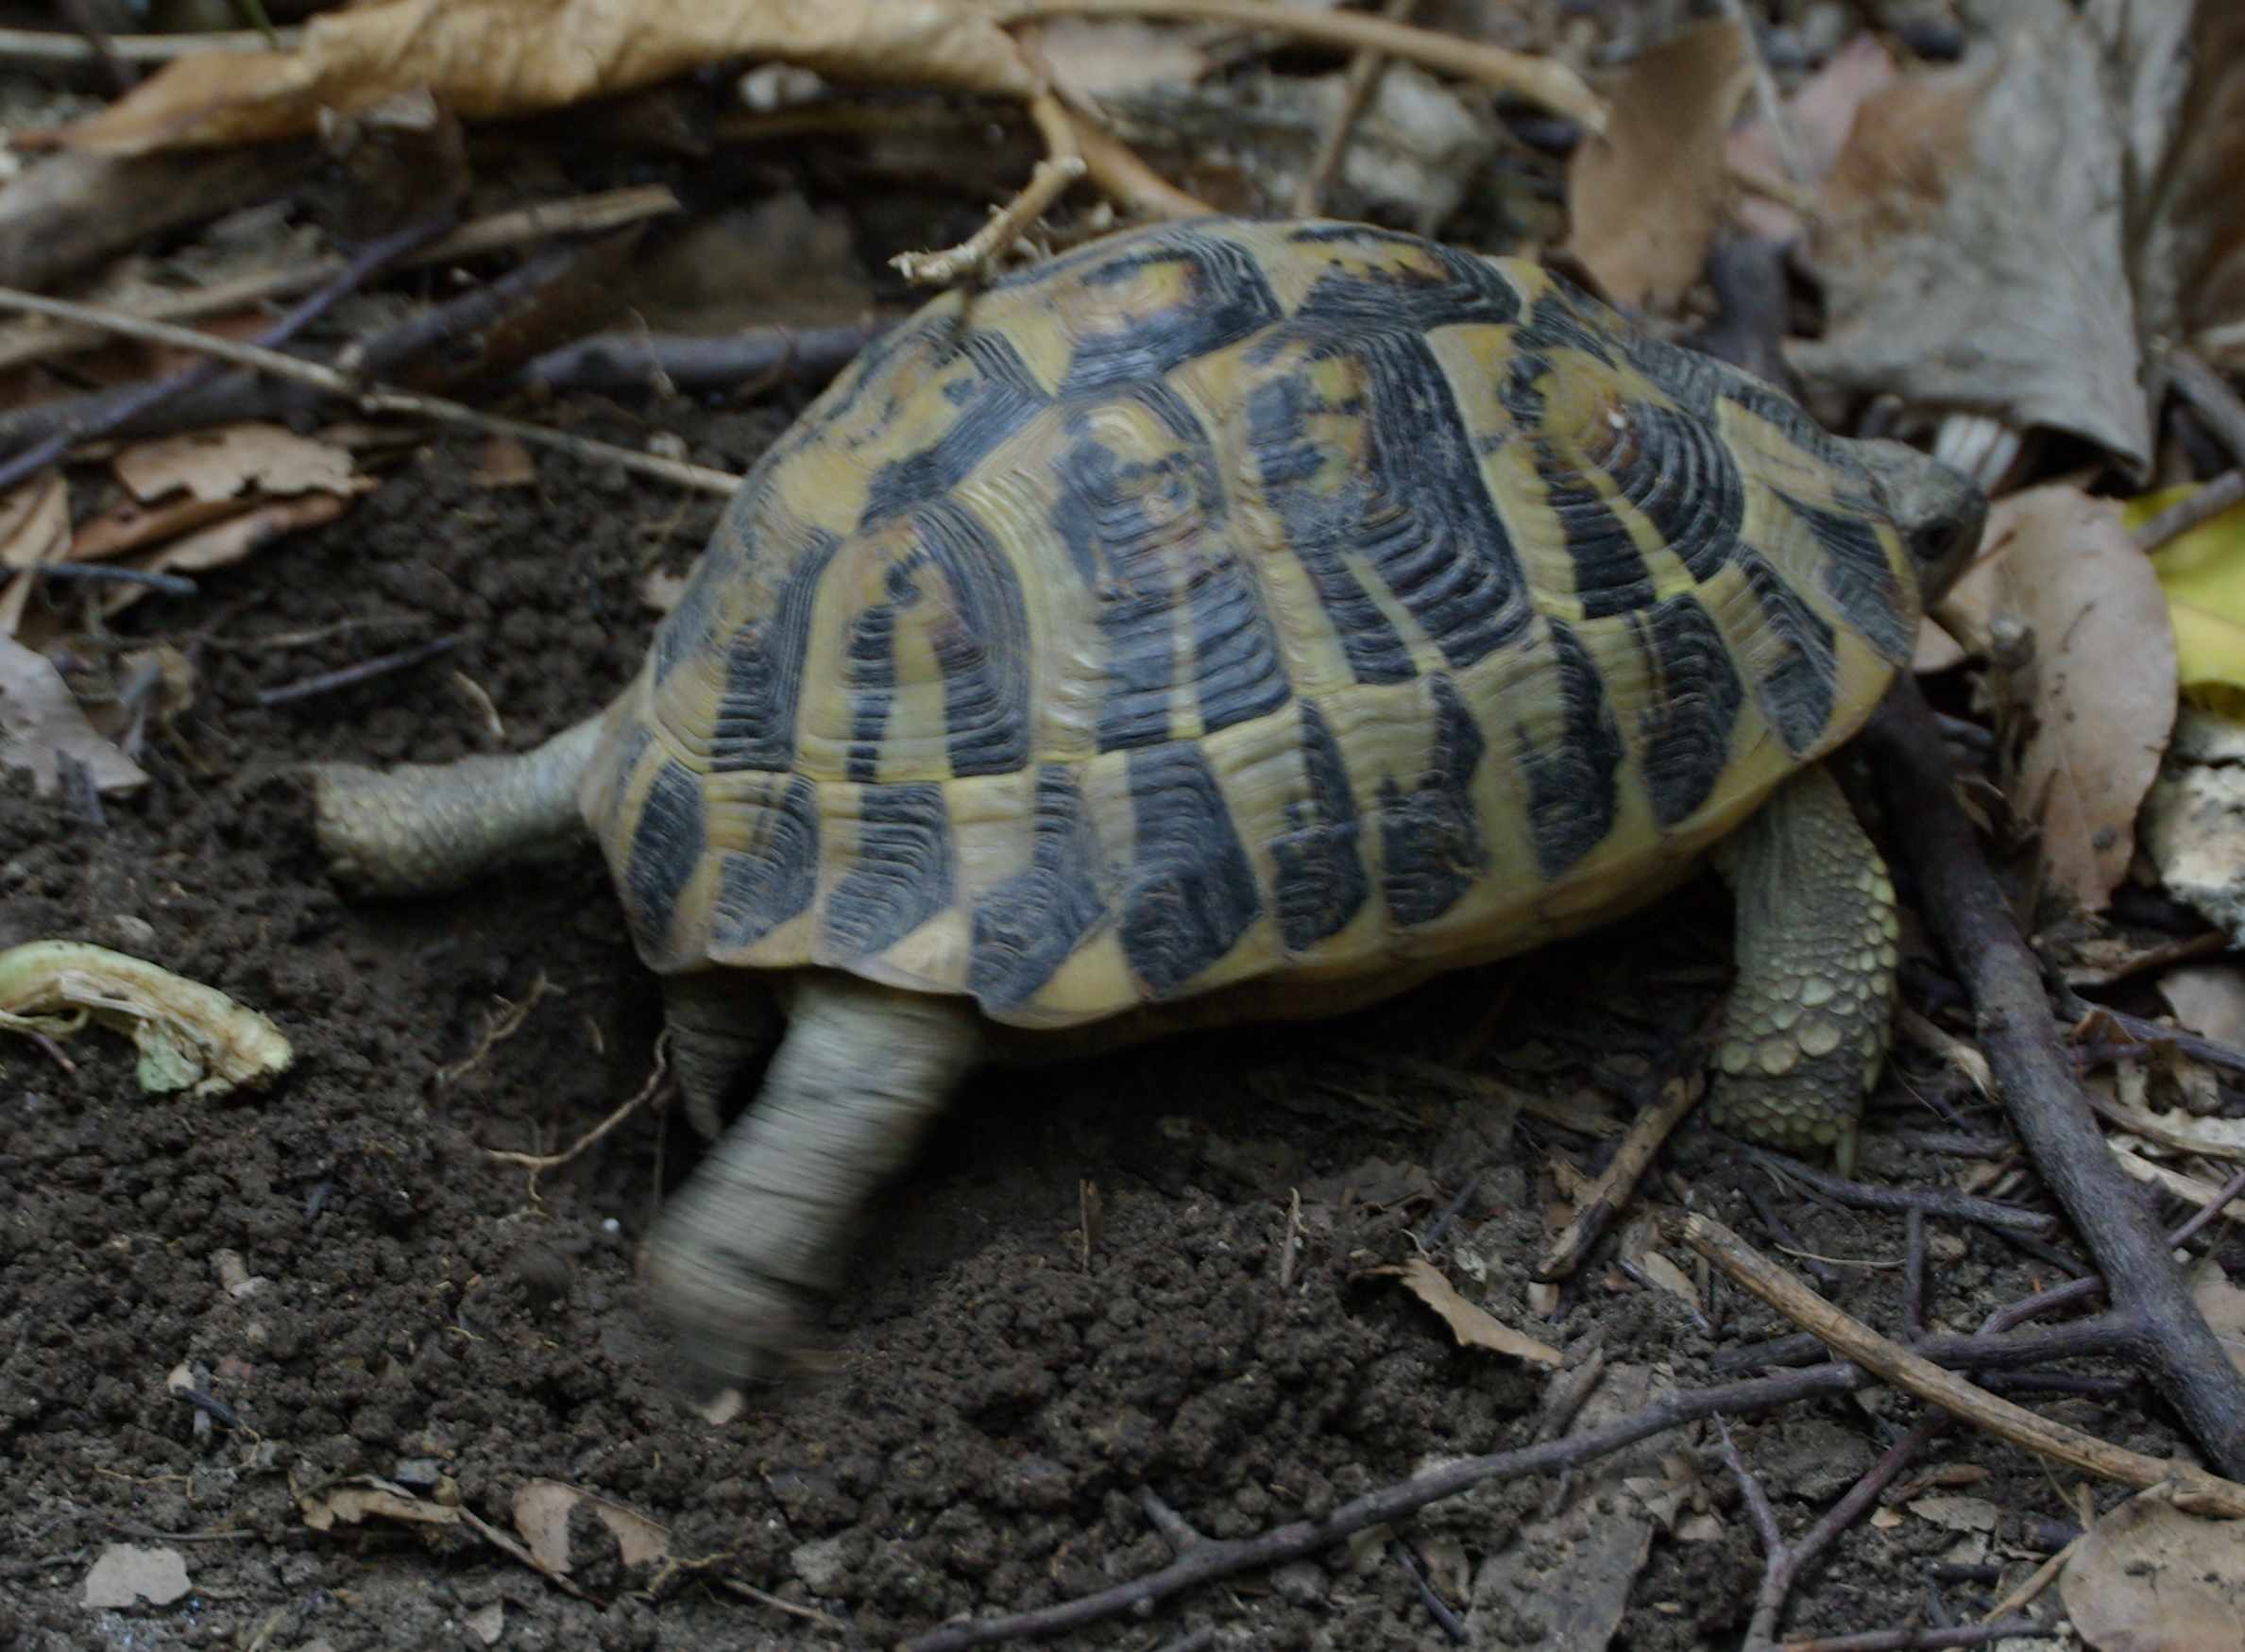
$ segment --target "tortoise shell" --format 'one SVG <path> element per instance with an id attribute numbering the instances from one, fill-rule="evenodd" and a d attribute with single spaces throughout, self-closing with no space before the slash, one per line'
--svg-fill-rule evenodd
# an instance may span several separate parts
<path id="1" fill-rule="evenodd" d="M 581 797 L 652 968 L 826 966 L 925 992 L 969 995 L 1000 1024 L 1065 1027 L 1250 981 L 1329 982 L 1503 956 L 1605 919 L 1670 885 L 1788 775 L 1853 734 L 1913 647 L 1920 598 L 1910 555 L 1863 466 L 1781 394 L 1709 360 L 1653 339 L 1544 270 L 1353 224 L 1200 220 L 1117 235 L 975 291 L 947 294 L 869 349 L 754 468 L 604 728 Z"/>

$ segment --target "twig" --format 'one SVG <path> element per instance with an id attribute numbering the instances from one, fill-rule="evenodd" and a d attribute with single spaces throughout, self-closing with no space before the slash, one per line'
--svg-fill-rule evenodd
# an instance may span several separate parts
<path id="1" fill-rule="evenodd" d="M 1786 1541 L 1759 1482 L 1746 1466 L 1722 1419 L 1717 1419 L 1723 1457 L 1740 1486 L 1765 1553 L 1764 1572 L 1744 1642 L 1745 1652 L 1760 1652 L 1774 1641 L 1782 1609 L 1803 1569 L 1860 1518 L 1890 1482 L 1947 1425 L 1947 1417 L 1935 1413 L 1923 1418 L 1879 1457 L 1836 1504 L 1796 1541 Z"/>
<path id="2" fill-rule="evenodd" d="M 974 235 L 951 248 L 934 252 L 905 252 L 890 261 L 909 282 L 944 285 L 965 276 L 978 276 L 1012 248 L 1052 203 L 1088 172 L 1073 124 L 1057 97 L 1048 91 L 1030 100 L 1028 111 L 1046 146 L 1046 154 L 1036 164 L 1027 184 Z"/>
<path id="3" fill-rule="evenodd" d="M 1759 1184 L 1748 1183 L 1741 1190 L 1777 1246 L 1792 1255 L 1828 1289 L 1836 1286 L 1844 1277 L 1840 1269 L 1809 1251 L 1805 1242 L 1785 1219 L 1764 1189 Z"/>
<path id="4" fill-rule="evenodd" d="M 668 1073 L 669 1035 L 667 1030 L 655 1041 L 653 1068 L 638 1091 L 564 1151 L 551 1154 L 529 1154 L 501 1150 L 483 1150 L 489 1158 L 528 1168 L 535 1174 L 563 1167 L 604 1138 L 635 1112 L 644 1106 L 656 1092 Z"/>
<path id="5" fill-rule="evenodd" d="M 88 0 L 60 0 L 60 9 L 90 47 L 108 79 L 112 94 L 121 95 L 132 89 L 136 81 L 136 73 L 119 54 L 110 34 L 89 9 Z"/>
<path id="6" fill-rule="evenodd" d="M 1806 188 L 1815 180 L 1805 162 L 1760 40 L 1741 0 L 1721 0 L 1721 9 L 1737 31 L 1751 72 L 1757 100 L 1772 132 L 1778 156 L 1791 184 Z"/>
<path id="7" fill-rule="evenodd" d="M 2058 1639 L 2063 1631 L 2028 1618 L 2015 1618 L 1990 1624 L 1884 1630 L 1785 1642 L 1782 1652 L 1933 1652 L 1937 1649 L 1979 1645 L 2012 1638 Z"/>
<path id="8" fill-rule="evenodd" d="M 712 1575 L 708 1580 L 717 1586 L 752 1602 L 809 1622 L 832 1632 L 847 1632 L 847 1626 L 828 1613 L 786 1599 L 758 1588 L 740 1579 L 722 1575 Z"/>
<path id="9" fill-rule="evenodd" d="M 1856 1182 L 1811 1168 L 1798 1161 L 1748 1147 L 1743 1153 L 1754 1163 L 1840 1201 L 1860 1207 L 1905 1212 L 1913 1211 L 2030 1234 L 2046 1235 L 2055 1230 L 2055 1219 L 2049 1215 L 1942 1188 L 1882 1187 Z"/>
<path id="10" fill-rule="evenodd" d="M 2223 1070 L 2245 1074 L 2245 1049 L 2100 1004 L 2092 1004 L 2066 990 L 2062 998 L 2065 1013 L 2078 1020 L 2092 1016 L 2110 1023 L 2144 1046 L 2170 1045 L 2179 1052 Z"/>
<path id="11" fill-rule="evenodd" d="M 1391 1541 L 1388 1546 L 1389 1555 L 1403 1570 L 1415 1586 L 1422 1603 L 1429 1614 L 1454 1644 L 1470 1644 L 1472 1638 L 1466 1625 L 1434 1587 L 1406 1541 L 1400 1537 Z"/>
<path id="12" fill-rule="evenodd" d="M 149 382 L 120 400 L 110 414 L 82 427 L 60 430 L 0 465 L 0 493 L 6 492 L 61 459 L 71 446 L 110 432 L 160 402 L 211 382 L 218 376 L 217 361 L 206 358 L 179 372 Z M 405 252 L 436 237 L 446 226 L 441 218 L 430 218 L 369 244 L 325 284 L 260 333 L 256 348 L 270 352 L 325 314 L 342 298 Z M 182 329 L 189 338 L 212 342 L 207 334 Z M 62 301 L 41 298 L 31 309 Z"/>
<path id="13" fill-rule="evenodd" d="M 2179 349 L 2169 351 L 2165 360 L 2168 386 L 2197 410 L 2234 459 L 2245 464 L 2245 399 L 2241 399 L 2226 379 L 2191 349 Z"/>
<path id="14" fill-rule="evenodd" d="M 2140 1489 L 2172 1481 L 2183 1498 L 2212 1512 L 2245 1516 L 2245 1486 L 2176 1460 L 2155 1458 L 2114 1445 L 1998 1398 L 1888 1338 L 1823 1300 L 1798 1279 L 1760 1256 L 1721 1223 L 1693 1212 L 1674 1223 L 1677 1236 L 1746 1289 L 1808 1330 L 1839 1354 L 1891 1383 L 2017 1445 L 2098 1476 Z"/>
<path id="15" fill-rule="evenodd" d="M 893 327 L 892 318 L 869 316 L 861 321 L 800 328 L 763 326 L 717 336 L 618 332 L 594 335 L 544 353 L 519 371 L 517 384 L 539 394 L 564 389 L 589 390 L 611 395 L 667 390 L 688 395 L 733 392 L 747 384 L 782 380 L 814 386 L 845 366 L 866 345 Z"/>
<path id="16" fill-rule="evenodd" d="M 2226 1210 L 2241 1195 L 2245 1195 L 2245 1168 L 2237 1172 L 2207 1201 L 2168 1237 L 2168 1249 L 2175 1250 L 2182 1248 Z"/>
<path id="17" fill-rule="evenodd" d="M 1669 1081 L 1660 1103 L 1641 1112 L 1609 1163 L 1590 1185 L 1571 1220 L 1549 1247 L 1531 1273 L 1538 1281 L 1551 1281 L 1571 1274 L 1625 1203 L 1647 1167 L 1674 1129 L 1699 1100 L 1706 1086 L 1703 1073 Z"/>
<path id="18" fill-rule="evenodd" d="M 109 38 L 109 47 L 119 59 L 133 64 L 162 64 L 179 58 L 213 53 L 250 53 L 274 49 L 276 43 L 256 30 L 199 34 L 119 35 Z M 35 65 L 84 63 L 96 60 L 96 48 L 80 36 L 49 30 L 0 28 L 0 61 Z M 295 29 L 278 31 L 280 49 L 293 49 L 300 36 Z"/>
<path id="19" fill-rule="evenodd" d="M 1553 60 L 1525 55 L 1383 19 L 1344 11 L 1318 11 L 1283 8 L 1264 0 L 991 0 L 990 9 L 1005 23 L 1066 16 L 1128 16 L 1231 24 L 1345 50 L 1374 50 L 1415 64 L 1433 73 L 1475 81 L 1579 121 L 1591 131 L 1603 134 L 1607 127 L 1607 107 L 1573 70 Z"/>
<path id="20" fill-rule="evenodd" d="M 667 185 L 626 187 L 508 210 L 466 223 L 433 244 L 408 252 L 397 259 L 397 268 L 409 269 L 475 257 L 544 238 L 607 231 L 680 211 L 680 200 Z M 293 266 L 263 270 L 203 288 L 151 297 L 145 302 L 118 307 L 120 313 L 152 319 L 179 321 L 230 312 L 313 289 L 349 268 L 349 259 L 330 255 Z M 109 335 L 104 329 L 43 322 L 19 324 L 0 332 L 0 369 L 51 357 L 96 345 Z"/>
<path id="21" fill-rule="evenodd" d="M 1387 58 L 1375 50 L 1362 49 L 1353 55 L 1346 73 L 1340 108 L 1320 139 L 1318 149 L 1298 185 L 1292 208 L 1298 217 L 1316 217 L 1323 211 L 1325 196 L 1337 174 L 1355 124 L 1386 69 Z M 1409 23 L 1418 0 L 1387 0 L 1381 15 L 1397 24 Z"/>
<path id="22" fill-rule="evenodd" d="M 1031 1636 L 1049 1636 L 1123 1613 L 1145 1610 L 1205 1582 L 1320 1552 L 1372 1525 L 1402 1520 L 1431 1504 L 1491 1481 L 1574 1469 L 1672 1428 L 1721 1415 L 1738 1416 L 1854 1391 L 1880 1380 L 1879 1374 L 1850 1361 L 1833 1361 L 1799 1371 L 1667 1393 L 1641 1410 L 1594 1430 L 1446 1465 L 1354 1499 L 1318 1520 L 1291 1523 L 1249 1539 L 1208 1541 L 1165 1568 L 1070 1602 L 1000 1617 L 953 1621 L 907 1644 L 907 1652 L 939 1652 Z M 2037 1350 L 2076 1342 L 2084 1351 L 2093 1338 L 2080 1336 L 2080 1326 L 2010 1338 L 1942 1337 L 1927 1340 L 1930 1358 L 1947 1359 L 1957 1350 L 1975 1361 L 2031 1363 Z M 2109 1338 L 2097 1346 L 2109 1353 Z"/>
<path id="23" fill-rule="evenodd" d="M 256 690 L 255 699 L 261 707 L 270 707 L 332 691 L 401 672 L 454 650 L 466 638 L 456 633 L 278 687 Z"/>
<path id="24" fill-rule="evenodd" d="M 194 596 L 198 588 L 194 581 L 183 576 L 111 564 L 91 563 L 39 563 L 25 571 L 40 578 L 98 582 L 104 581 L 145 586 L 172 595 Z"/>
<path id="25" fill-rule="evenodd" d="M 434 396 L 361 384 L 337 369 L 256 346 L 245 345 L 169 324 L 121 315 L 97 308 L 10 289 L 0 289 L 0 304 L 106 328 L 118 333 L 195 350 L 305 385 L 349 403 L 369 416 L 401 416 L 454 424 L 561 451 L 595 463 L 609 463 L 634 472 L 727 496 L 738 490 L 740 476 L 640 452 L 522 421 L 481 413 L 464 404 Z"/>
<path id="26" fill-rule="evenodd" d="M 1916 878 L 1923 915 L 1972 996 L 1978 1018 L 1977 1042 L 1993 1067 L 1998 1091 L 2038 1172 L 2072 1220 L 2106 1278 L 2114 1303 L 2126 1304 L 2141 1332 L 2140 1359 L 2209 1458 L 2226 1473 L 2245 1473 L 2245 1384 L 2190 1297 L 2164 1245 L 2164 1236 L 2112 1155 L 2055 1033 L 2037 965 L 2017 931 L 2006 900 L 1956 799 L 1939 732 L 1914 683 L 1904 676 L 1874 720 L 1865 741 L 1891 803 L 1889 824 Z"/>
<path id="27" fill-rule="evenodd" d="M 2245 469 L 2234 468 L 2220 474 L 2141 524 L 2132 536 L 2137 549 L 2149 554 L 2245 501 Z"/>

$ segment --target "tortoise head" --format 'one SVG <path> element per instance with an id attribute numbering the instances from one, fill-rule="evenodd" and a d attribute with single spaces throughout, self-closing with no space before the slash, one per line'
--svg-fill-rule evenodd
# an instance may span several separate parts
<path id="1" fill-rule="evenodd" d="M 1883 438 L 1858 442 L 1855 454 L 1872 475 L 1890 516 L 1903 538 L 1915 568 L 1922 598 L 1929 605 L 1942 595 L 1978 552 L 1988 504 L 1981 487 L 1968 476 L 1906 444 Z"/>

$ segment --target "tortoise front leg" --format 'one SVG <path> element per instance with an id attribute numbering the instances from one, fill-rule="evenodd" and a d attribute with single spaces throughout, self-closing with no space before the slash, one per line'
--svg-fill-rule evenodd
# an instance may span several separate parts
<path id="1" fill-rule="evenodd" d="M 982 1035 L 971 1001 L 894 991 L 846 975 L 800 976 L 791 985 L 788 1029 L 757 1098 L 662 1210 L 651 1238 L 648 1271 L 655 1306 L 698 1375 L 723 1383 L 774 1375 L 804 1337 L 811 1310 L 838 1284 L 848 1237 L 870 1196 L 907 1163 L 981 1050 Z"/>
<path id="2" fill-rule="evenodd" d="M 366 893 L 397 895 L 435 894 L 460 887 L 492 866 L 551 851 L 584 831 L 576 792 L 598 741 L 604 713 L 583 721 L 527 753 L 471 757 L 438 765 L 401 765 L 386 772 L 347 763 L 311 764 L 317 839 L 335 878 Z"/>
<path id="3" fill-rule="evenodd" d="M 1737 905 L 1737 973 L 1716 1050 L 1709 1103 L 1714 1123 L 1796 1153 L 1828 1147 L 1845 1170 L 1853 1165 L 1858 1117 L 1890 1046 L 1899 929 L 1894 890 L 1883 862 L 1829 772 L 1819 765 L 1794 775 L 1717 853 L 1716 864 L 1732 886 Z"/>

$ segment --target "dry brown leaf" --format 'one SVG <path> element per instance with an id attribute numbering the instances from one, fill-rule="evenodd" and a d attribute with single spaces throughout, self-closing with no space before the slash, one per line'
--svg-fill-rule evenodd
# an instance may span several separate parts
<path id="1" fill-rule="evenodd" d="M 1557 1349 L 1508 1327 L 1459 1294 L 1438 1269 L 1422 1257 L 1416 1257 L 1402 1265 L 1369 1269 L 1370 1275 L 1399 1278 L 1411 1292 L 1446 1320 L 1460 1347 L 1475 1347 L 1511 1357 L 1555 1367 L 1564 1362 Z"/>
<path id="2" fill-rule="evenodd" d="M 2245 213 L 2234 178 L 2245 152 L 2245 9 L 2229 0 L 2085 0 L 2083 5 L 2003 7 L 1996 38 L 1958 67 L 1904 78 L 1863 104 L 1828 189 L 1809 253 L 1827 291 L 1828 334 L 1787 347 L 1808 379 L 1860 395 L 1892 393 L 1922 407 L 1986 414 L 2015 429 L 2043 426 L 2101 445 L 2142 480 L 2152 453 L 2144 341 L 2183 335 L 2245 314 Z"/>
<path id="3" fill-rule="evenodd" d="M 119 792 L 145 785 L 147 776 L 125 753 L 95 731 L 52 663 L 43 655 L 0 635 L 0 770 L 19 769 L 30 772 L 35 792 L 46 795 L 58 786 L 64 757 L 81 764 L 98 792 Z"/>
<path id="4" fill-rule="evenodd" d="M 570 1514 L 580 1504 L 586 1505 L 616 1539 L 623 1565 L 631 1568 L 662 1560 L 669 1553 L 668 1532 L 661 1525 L 637 1510 L 556 1480 L 538 1478 L 525 1483 L 516 1493 L 512 1505 L 512 1519 L 534 1558 L 546 1571 L 566 1575 L 572 1563 L 568 1529 Z"/>
<path id="5" fill-rule="evenodd" d="M 482 451 L 473 479 L 478 485 L 492 488 L 509 488 L 535 485 L 537 479 L 536 461 L 527 446 L 511 435 L 494 435 L 487 440 Z"/>
<path id="6" fill-rule="evenodd" d="M 309 493 L 235 514 L 200 530 L 182 535 L 150 552 L 127 559 L 126 565 L 147 571 L 186 573 L 235 564 L 273 539 L 334 520 L 348 509 L 353 498 L 376 485 L 372 477 L 352 477 L 348 494 Z M 148 595 L 146 587 L 125 585 L 106 594 L 104 611 L 113 615 Z"/>
<path id="7" fill-rule="evenodd" d="M 2134 851 L 2135 813 L 2156 775 L 2175 720 L 2176 684 L 2173 636 L 2167 605 L 2148 559 L 2134 546 L 2117 505 L 2064 485 L 2046 485 L 2004 499 L 1991 512 L 1987 541 L 2000 586 L 1999 611 L 2016 616 L 2032 632 L 2032 656 L 2018 668 L 2001 672 L 2016 767 L 2005 786 L 2015 809 L 2040 825 L 2049 877 L 2090 910 L 2100 910 L 2126 874 Z"/>
<path id="8" fill-rule="evenodd" d="M 251 499 L 204 500 L 184 496 L 150 507 L 128 498 L 75 525 L 68 554 L 70 560 L 94 561 L 135 552 L 243 513 L 257 503 Z"/>
<path id="9" fill-rule="evenodd" d="M 13 490 L 0 502 L 0 638 L 13 637 L 19 631 L 34 581 L 27 573 L 8 573 L 62 558 L 70 537 L 67 488 L 58 473 L 51 471 Z"/>
<path id="10" fill-rule="evenodd" d="M 1828 176 L 1845 146 L 1862 104 L 1893 83 L 1898 71 L 1879 37 L 1866 31 L 1849 43 L 1783 101 L 1784 121 L 1794 155 L 1806 177 L 1794 178 L 1787 169 L 1785 149 L 1766 113 L 1730 132 L 1726 148 L 1732 165 L 1752 176 L 1812 186 Z M 1751 194 L 1739 202 L 1739 215 L 1745 228 L 1761 236 L 1785 242 L 1803 231 L 1799 215 L 1780 202 Z"/>
<path id="11" fill-rule="evenodd" d="M 318 1494 L 299 1498 L 299 1507 L 306 1525 L 316 1531 L 332 1530 L 336 1524 L 358 1524 L 369 1518 L 383 1518 L 415 1524 L 444 1525 L 458 1524 L 462 1512 L 455 1507 L 424 1501 L 399 1490 L 377 1484 L 354 1484 L 337 1487 Z"/>
<path id="12" fill-rule="evenodd" d="M 2158 987 L 2181 1026 L 2221 1043 L 2245 1047 L 2245 967 L 2224 962 L 2185 964 L 2168 970 L 2160 977 Z"/>
<path id="13" fill-rule="evenodd" d="M 1725 138 L 1752 78 L 1743 41 L 1734 25 L 1719 19 L 1694 26 L 1642 54 L 1602 89 L 1611 107 L 1607 136 L 1584 138 L 1570 163 L 1568 192 L 1573 220 L 1568 247 L 1612 299 L 1624 305 L 1666 307 L 1697 280 L 1728 199 Z"/>
<path id="14" fill-rule="evenodd" d="M 113 1543 L 105 1546 L 83 1580 L 81 1605 L 96 1610 L 128 1609 L 144 1603 L 159 1607 L 167 1606 L 190 1593 L 193 1589 L 181 1553 L 173 1548 Z"/>
<path id="15" fill-rule="evenodd" d="M 298 51 L 193 55 L 177 60 L 101 112 L 56 134 L 71 147 L 128 155 L 168 147 L 222 145 L 309 132 L 324 111 L 352 116 L 398 93 L 422 87 L 464 120 L 498 119 L 556 109 L 648 86 L 723 60 L 777 59 L 839 80 L 898 83 L 1022 97 L 1034 92 L 1033 76 L 1011 37 L 979 9 L 944 0 L 702 0 L 699 4 L 654 7 L 624 0 L 369 0 L 311 19 Z"/>
<path id="16" fill-rule="evenodd" d="M 1639 1266 L 1654 1284 L 1676 1297 L 1694 1312 L 1699 1312 L 1702 1306 L 1696 1286 L 1687 1273 L 1666 1254 L 1657 1250 L 1646 1250 L 1638 1259 Z"/>
<path id="17" fill-rule="evenodd" d="M 2186 703 L 2179 708 L 2167 760 L 2144 808 L 2142 843 L 2163 884 L 2173 896 L 2192 906 L 2238 944 L 2245 935 L 2245 725 Z"/>
<path id="18" fill-rule="evenodd" d="M 2236 1646 L 2239 1618 L 2245 1616 L 2245 1522 L 2204 1518 L 2185 1513 L 2153 1491 L 2130 1498 L 2096 1522 L 2059 1575 L 2060 1593 L 2075 1629 L 2098 1652 L 2215 1652 Z"/>
<path id="19" fill-rule="evenodd" d="M 2211 1256 L 2202 1259 L 2192 1271 L 2190 1279 L 2192 1299 L 2225 1349 L 2232 1363 L 2245 1374 L 2245 1290 L 2231 1283 L 2224 1269 Z"/>
<path id="20" fill-rule="evenodd" d="M 271 423 L 247 421 L 129 444 L 116 453 L 111 465 L 118 477 L 143 503 L 150 503 L 181 489 L 199 502 L 226 501 L 251 490 L 269 495 L 293 495 L 312 491 L 340 492 L 351 485 L 355 466 L 349 451 Z"/>
<path id="21" fill-rule="evenodd" d="M 2202 1116 L 2182 1110 L 2153 1111 L 2140 1099 L 2122 1093 L 2109 1098 L 2095 1089 L 2089 1092 L 2091 1103 L 2100 1114 L 2145 1142 L 2175 1151 L 2187 1152 L 2233 1162 L 2245 1160 L 2245 1119 Z"/>
<path id="22" fill-rule="evenodd" d="M 1912 1512 L 1935 1524 L 1953 1531 L 1990 1534 L 1996 1531 L 2000 1522 L 2000 1509 L 1988 1499 L 1961 1495 L 1929 1495 L 1910 1501 L 1907 1506 Z"/>

